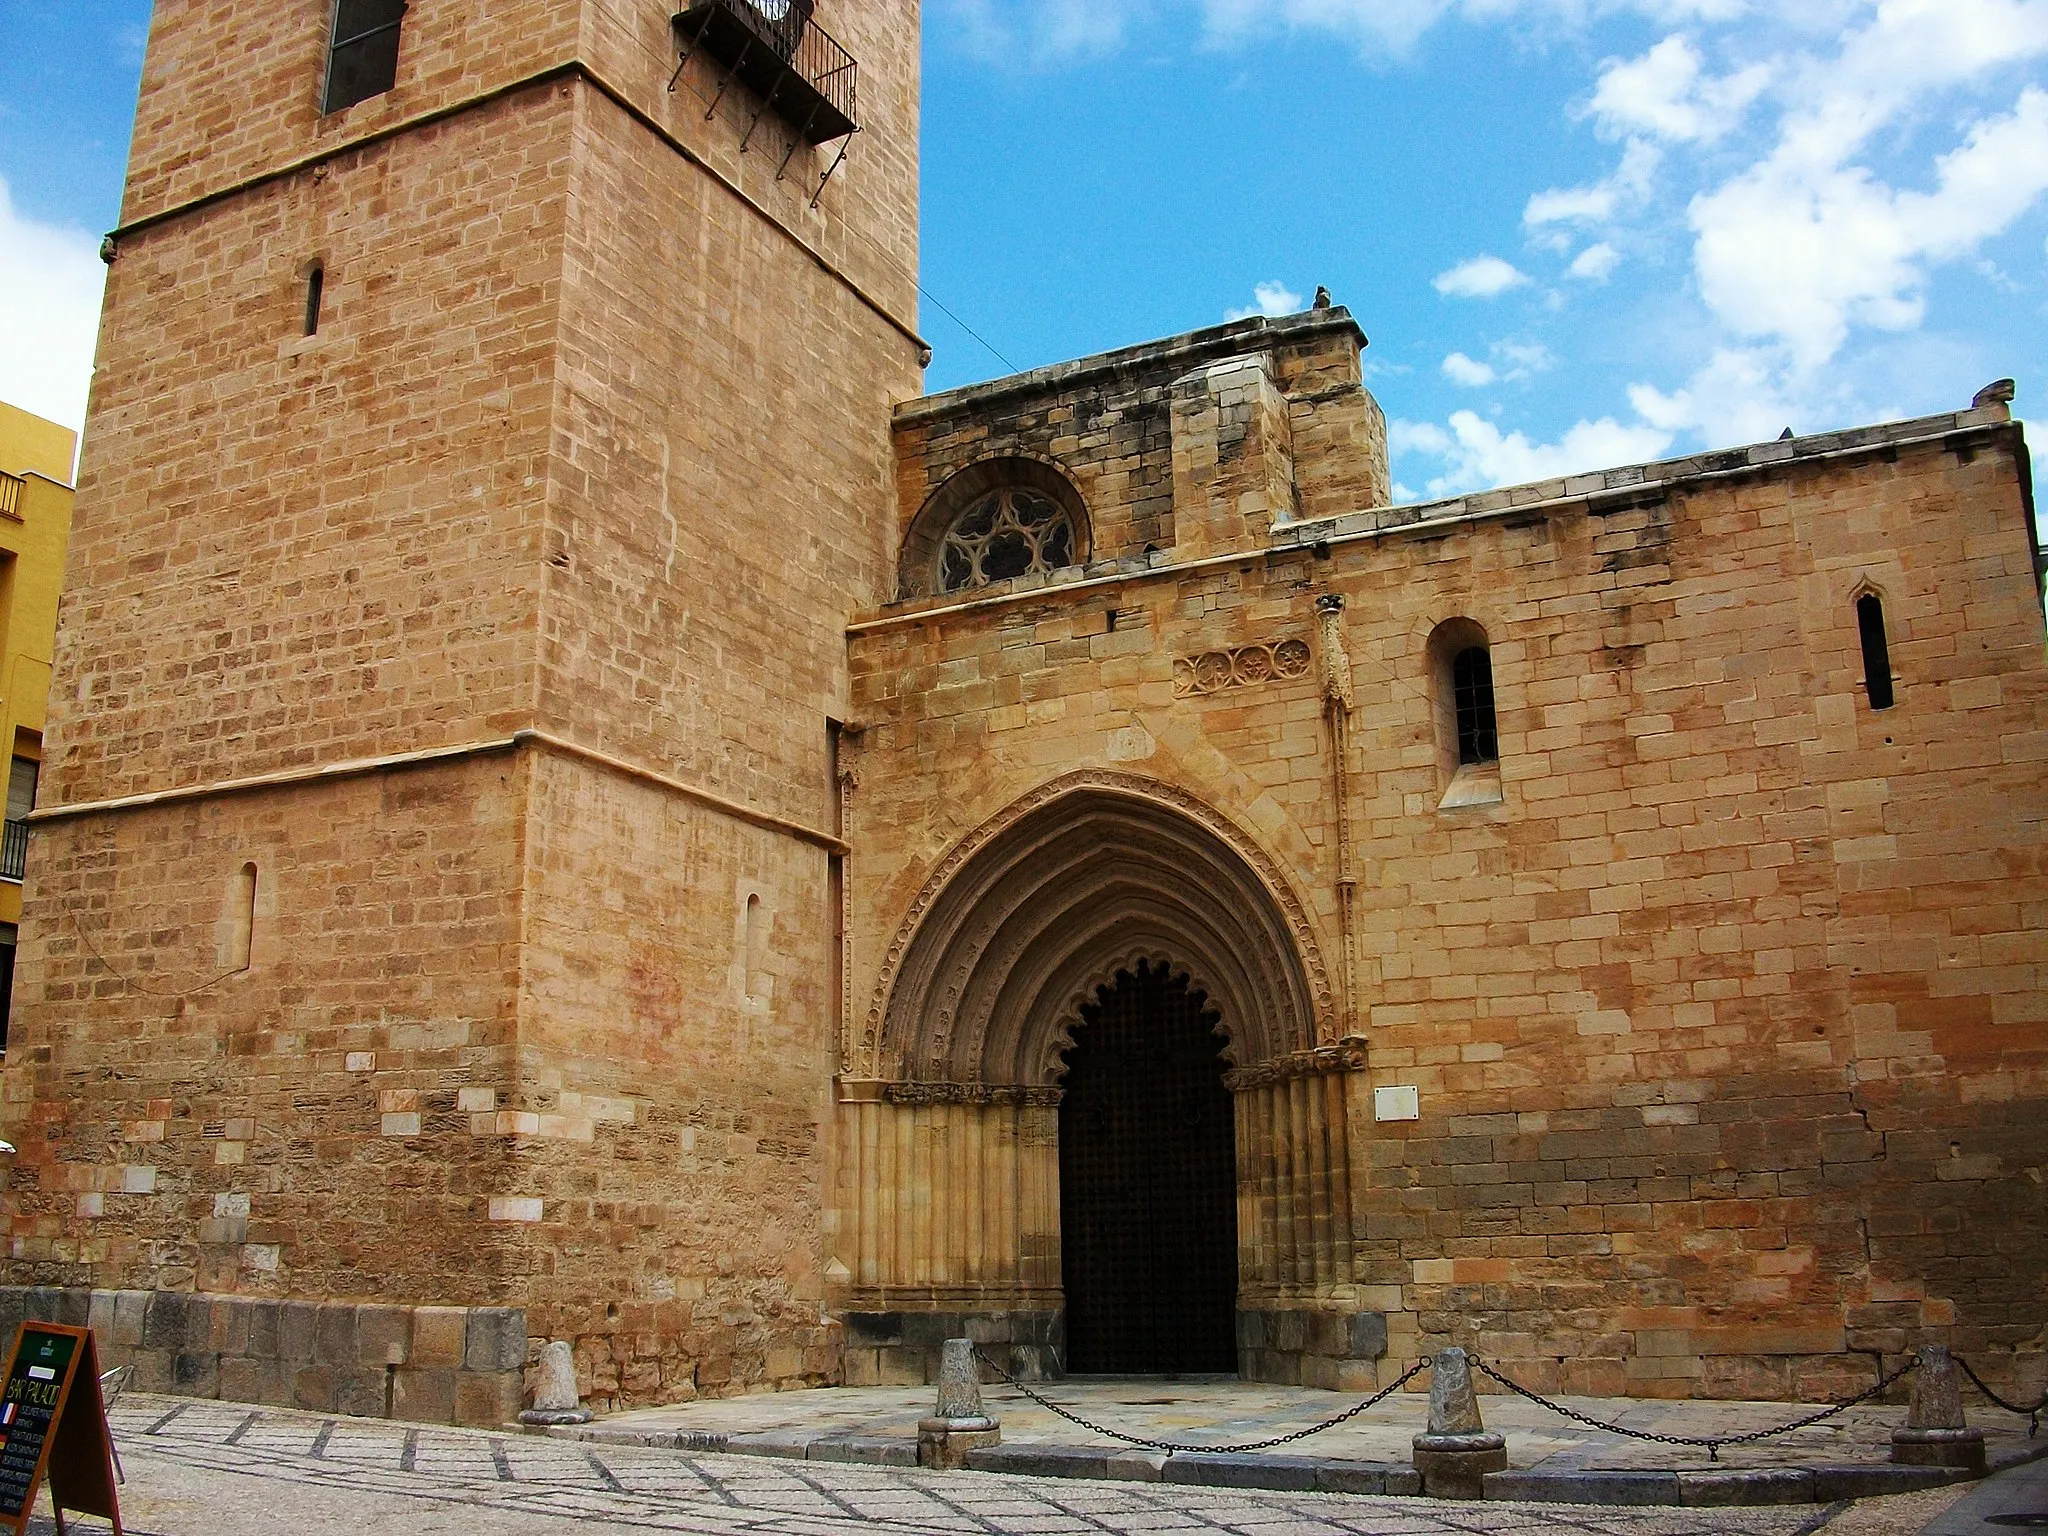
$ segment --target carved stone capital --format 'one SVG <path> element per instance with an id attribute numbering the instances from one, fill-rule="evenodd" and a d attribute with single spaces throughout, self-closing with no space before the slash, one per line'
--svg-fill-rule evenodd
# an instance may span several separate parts
<path id="1" fill-rule="evenodd" d="M 881 1085 L 881 1096 L 888 1103 L 907 1105 L 958 1104 L 980 1106 L 1024 1106 L 1057 1107 L 1064 1093 L 1060 1088 L 935 1082 L 890 1082 Z"/>
<path id="2" fill-rule="evenodd" d="M 1302 1077 L 1334 1073 L 1366 1071 L 1368 1066 L 1367 1042 L 1359 1037 L 1347 1037 L 1337 1043 L 1272 1058 L 1233 1070 L 1224 1077 L 1225 1084 L 1233 1092 L 1243 1092 Z"/>

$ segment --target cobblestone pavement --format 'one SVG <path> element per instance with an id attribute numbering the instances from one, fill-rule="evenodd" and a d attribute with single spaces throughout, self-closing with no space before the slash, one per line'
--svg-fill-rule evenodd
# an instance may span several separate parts
<path id="1" fill-rule="evenodd" d="M 1471 1504 L 927 1472 L 594 1445 L 549 1438 L 348 1420 L 229 1404 L 129 1396 L 115 1409 L 114 1427 L 128 1476 L 122 1492 L 125 1524 L 138 1536 L 259 1536 L 396 1531 L 474 1536 L 551 1536 L 566 1532 L 665 1531 L 717 1536 L 845 1536 L 872 1531 L 978 1536 L 1088 1536 L 1106 1532 L 1226 1533 L 1230 1536 L 1490 1536 L 1524 1532 L 1584 1536 L 1791 1536 L 1814 1529 L 1823 1516 L 1811 1506 L 1758 1510 L 1629 1509 Z"/>
<path id="2" fill-rule="evenodd" d="M 1358 1402 L 1356 1395 L 1244 1382 L 1232 1376 L 1128 1379 L 1076 1377 L 1037 1388 L 1090 1421 L 1143 1437 L 1202 1445 L 1258 1441 L 1314 1424 Z M 746 1445 L 750 1436 L 827 1439 L 853 1435 L 915 1439 L 917 1420 L 932 1411 L 934 1389 L 881 1387 L 753 1395 L 616 1414 L 601 1420 L 599 1432 L 607 1437 L 691 1435 Z M 1638 1440 L 1581 1426 L 1518 1397 L 1488 1393 L 1480 1399 L 1487 1426 L 1506 1435 L 1512 1467 L 1553 1471 L 1586 1468 L 1705 1468 L 1714 1465 L 1705 1450 Z M 1722 1452 L 1721 1467 L 1776 1467 L 1828 1462 L 1886 1462 L 1892 1429 L 1905 1420 L 1904 1403 L 1861 1406 L 1816 1425 Z M 1639 1431 L 1690 1437 L 1723 1436 L 1786 1423 L 1814 1411 L 1816 1404 L 1562 1397 L 1574 1410 Z M 1404 1464 L 1427 1415 L 1427 1391 L 1398 1394 L 1345 1424 L 1282 1448 L 1302 1454 Z M 1112 1447 L 1112 1442 L 1060 1420 L 1005 1386 L 984 1387 L 988 1409 L 1002 1420 L 1004 1443 Z M 1972 1397 L 1966 1402 L 1971 1423 L 1984 1429 L 1991 1452 L 2026 1443 L 2027 1421 Z"/>

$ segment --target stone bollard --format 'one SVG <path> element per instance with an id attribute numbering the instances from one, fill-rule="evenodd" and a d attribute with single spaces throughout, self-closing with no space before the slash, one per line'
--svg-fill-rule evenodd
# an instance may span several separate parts
<path id="1" fill-rule="evenodd" d="M 576 1381 L 573 1348 L 568 1342 L 558 1340 L 549 1343 L 542 1350 L 539 1363 L 540 1375 L 532 1408 L 519 1413 L 520 1423 L 531 1426 L 581 1424 L 591 1422 L 592 1414 L 581 1406 Z"/>
<path id="2" fill-rule="evenodd" d="M 973 1342 L 963 1338 L 944 1341 L 936 1413 L 918 1423 L 918 1456 L 919 1466 L 949 1470 L 964 1469 L 968 1452 L 977 1447 L 1000 1444 L 999 1422 L 984 1413 Z"/>
<path id="3" fill-rule="evenodd" d="M 1453 1347 L 1440 1351 L 1434 1362 L 1427 1433 L 1414 1436 L 1412 1460 L 1428 1496 L 1451 1499 L 1482 1499 L 1484 1474 L 1506 1470 L 1509 1464 L 1503 1436 L 1485 1431 L 1472 1381 L 1470 1363 L 1464 1349 Z"/>
<path id="4" fill-rule="evenodd" d="M 1983 1431 L 1967 1426 L 1962 1404 L 1960 1377 L 1947 1345 L 1922 1345 L 1918 1351 L 1919 1367 L 1914 1381 L 1906 1426 L 1893 1430 L 1890 1460 L 1903 1465 L 1968 1468 L 1981 1473 L 1987 1468 Z"/>

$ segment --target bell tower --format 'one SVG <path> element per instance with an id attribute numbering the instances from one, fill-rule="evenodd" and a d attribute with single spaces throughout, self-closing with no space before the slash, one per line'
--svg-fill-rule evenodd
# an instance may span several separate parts
<path id="1" fill-rule="evenodd" d="M 149 1316 L 246 1319 L 136 1337 L 143 1381 L 302 1406 L 495 1421 L 514 1409 L 528 1337 L 573 1339 L 600 1401 L 640 1402 L 837 1379 L 836 1340 L 822 1323 L 822 1150 L 836 1049 L 839 840 L 831 722 L 846 716 L 845 618 L 887 594 L 894 564 L 889 411 L 919 389 L 924 348 L 915 330 L 919 25 L 914 0 L 638 0 L 634 0 L 158 0 L 107 298 L 52 691 L 43 797 L 32 839 L 2 1133 L 20 1148 L 9 1186 L 10 1285 L 137 1292 Z M 352 1344 L 292 1345 L 298 1303 L 349 1313 Z"/>

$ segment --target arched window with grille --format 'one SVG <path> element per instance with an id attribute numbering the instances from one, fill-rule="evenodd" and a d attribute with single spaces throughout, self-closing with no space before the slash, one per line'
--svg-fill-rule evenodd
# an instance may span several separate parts
<path id="1" fill-rule="evenodd" d="M 941 594 L 1030 574 L 1050 572 L 1072 564 L 1075 540 L 1071 518 L 1049 497 L 1023 487 L 1005 487 L 980 498 L 951 526 L 941 543 L 935 586 Z"/>
<path id="2" fill-rule="evenodd" d="M 1430 634 L 1426 649 L 1438 771 L 1439 811 L 1499 805 L 1504 799 L 1491 645 L 1486 630 L 1472 618 L 1458 617 L 1442 621 Z"/>
<path id="3" fill-rule="evenodd" d="M 1461 766 L 1498 762 L 1499 756 L 1490 653 L 1484 645 L 1472 645 L 1458 651 L 1452 659 L 1452 679 L 1458 743 L 1458 760 Z"/>
<path id="4" fill-rule="evenodd" d="M 984 586 L 1053 573 L 1085 564 L 1091 558 L 1087 510 L 1077 491 L 1060 470 L 1045 462 L 1014 456 L 984 460 L 954 474 L 931 496 L 908 527 L 899 560 L 899 597 L 909 598 L 957 593 Z"/>

